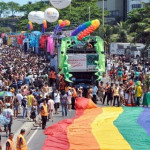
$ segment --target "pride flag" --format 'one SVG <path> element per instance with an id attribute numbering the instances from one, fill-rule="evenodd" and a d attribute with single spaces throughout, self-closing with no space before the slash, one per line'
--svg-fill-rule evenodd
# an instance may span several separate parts
<path id="1" fill-rule="evenodd" d="M 44 132 L 48 136 L 43 146 L 42 150 L 133 150 L 150 150 L 150 108 L 132 107 L 105 107 L 101 108 L 96 106 L 91 100 L 84 98 L 76 98 L 76 116 L 73 118 L 64 120 L 52 126 L 47 128 Z"/>

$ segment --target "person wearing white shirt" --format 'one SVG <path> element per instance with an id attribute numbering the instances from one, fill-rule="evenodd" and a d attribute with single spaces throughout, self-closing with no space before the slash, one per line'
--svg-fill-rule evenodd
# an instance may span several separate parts
<path id="1" fill-rule="evenodd" d="M 70 87 L 67 93 L 68 106 L 68 109 L 70 112 L 71 108 L 71 104 L 72 92 Z"/>
<path id="2" fill-rule="evenodd" d="M 96 85 L 94 84 L 92 88 L 93 90 L 93 94 L 92 92 L 93 96 L 93 99 L 92 99 L 95 104 L 97 103 L 97 101 L 96 97 L 98 89 Z"/>
<path id="3" fill-rule="evenodd" d="M 60 103 L 60 95 L 58 90 L 57 89 L 54 93 L 54 101 L 55 105 L 54 103 L 55 110 L 55 114 L 58 114 L 58 111 L 57 111 L 59 107 Z"/>
<path id="4" fill-rule="evenodd" d="M 13 111 L 14 110 L 10 109 L 10 103 L 6 103 L 6 107 L 3 111 L 3 115 L 6 119 L 7 122 L 4 126 L 6 132 L 6 136 L 8 136 L 8 130 L 10 135 L 11 131 L 11 127 L 13 122 Z"/>

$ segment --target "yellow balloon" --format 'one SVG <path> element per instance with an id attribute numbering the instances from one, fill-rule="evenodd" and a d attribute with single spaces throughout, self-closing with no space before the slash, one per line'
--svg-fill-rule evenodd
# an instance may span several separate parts
<path id="1" fill-rule="evenodd" d="M 58 22 L 60 25 L 63 21 L 64 20 L 58 20 Z"/>
<path id="2" fill-rule="evenodd" d="M 70 24 L 70 21 L 69 20 L 65 20 L 67 21 L 67 26 L 71 25 Z"/>
<path id="3" fill-rule="evenodd" d="M 94 26 L 95 30 L 100 26 L 100 21 L 97 19 L 92 21 L 92 25 Z"/>

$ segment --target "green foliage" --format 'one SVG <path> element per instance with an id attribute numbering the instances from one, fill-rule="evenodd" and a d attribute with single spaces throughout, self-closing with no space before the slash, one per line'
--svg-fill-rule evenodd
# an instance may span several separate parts
<path id="1" fill-rule="evenodd" d="M 0 33 L 3 33 L 12 32 L 12 29 L 9 27 L 0 27 Z"/>
<path id="2" fill-rule="evenodd" d="M 8 8 L 7 3 L 4 2 L 0 2 L 0 18 L 1 16 Z"/>
<path id="3" fill-rule="evenodd" d="M 20 8 L 19 4 L 12 1 L 7 3 L 9 11 L 10 10 L 12 14 L 12 16 L 16 14 L 15 13 L 19 11 L 19 6 Z"/>

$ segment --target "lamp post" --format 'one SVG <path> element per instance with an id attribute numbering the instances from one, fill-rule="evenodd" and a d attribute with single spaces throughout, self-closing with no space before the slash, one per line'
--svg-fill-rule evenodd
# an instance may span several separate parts
<path id="1" fill-rule="evenodd" d="M 103 26 L 104 28 L 104 0 L 102 2 L 102 16 Z"/>
<path id="2" fill-rule="evenodd" d="M 90 11 L 90 6 L 89 9 L 89 22 L 90 20 L 90 14 L 91 16 Z"/>

